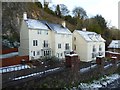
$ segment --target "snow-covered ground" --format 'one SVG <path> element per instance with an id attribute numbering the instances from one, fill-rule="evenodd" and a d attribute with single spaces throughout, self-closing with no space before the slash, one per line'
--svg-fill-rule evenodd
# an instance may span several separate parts
<path id="1" fill-rule="evenodd" d="M 109 64 L 105 66 L 104 65 L 104 69 L 106 69 L 113 65 L 114 64 Z"/>
<path id="2" fill-rule="evenodd" d="M 34 73 L 24 76 L 17 77 L 12 80 L 18 80 L 30 77 L 37 75 L 40 75 L 44 73 L 52 72 L 57 70 L 61 68 L 60 67 L 56 67 L 58 68 L 50 69 L 45 71 Z"/>
<path id="3" fill-rule="evenodd" d="M 94 65 L 92 65 L 89 67 L 84 68 L 80 69 L 80 72 L 83 73 L 89 71 L 89 70 L 94 68 L 98 65 L 96 64 Z"/>
<path id="4" fill-rule="evenodd" d="M 30 68 L 30 66 L 26 65 L 22 65 L 18 64 L 20 65 L 15 65 L 11 66 L 3 67 L 0 68 L 0 73 L 2 73 L 14 71 L 25 69 Z"/>
<path id="5" fill-rule="evenodd" d="M 74 87 L 70 90 L 79 90 L 77 88 L 81 89 L 82 90 L 98 90 L 99 88 L 103 88 L 108 86 L 110 84 L 114 82 L 114 81 L 119 79 L 120 77 L 120 75 L 118 74 L 111 74 L 113 75 L 102 77 L 101 79 L 92 81 L 91 83 L 81 83 L 77 86 L 79 87 Z"/>
<path id="6" fill-rule="evenodd" d="M 89 71 L 89 70 L 94 68 L 98 65 L 97 64 L 93 64 L 95 65 L 92 65 L 88 67 L 80 69 L 80 72 L 83 73 Z M 110 64 L 109 64 L 105 66 L 104 65 L 104 69 L 106 69 L 113 65 L 111 62 Z M 120 64 L 119 62 L 117 65 L 118 67 Z"/>
<path id="7" fill-rule="evenodd" d="M 18 54 L 18 52 L 12 52 L 14 53 L 3 54 L 1 55 L 0 53 L 0 59 L 5 58 L 7 58 L 15 56 L 19 55 Z"/>

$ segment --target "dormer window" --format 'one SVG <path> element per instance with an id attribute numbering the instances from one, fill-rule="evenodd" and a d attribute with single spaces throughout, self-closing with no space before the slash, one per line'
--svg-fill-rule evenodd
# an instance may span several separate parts
<path id="1" fill-rule="evenodd" d="M 89 37 L 92 41 L 93 39 L 94 34 L 88 34 Z"/>

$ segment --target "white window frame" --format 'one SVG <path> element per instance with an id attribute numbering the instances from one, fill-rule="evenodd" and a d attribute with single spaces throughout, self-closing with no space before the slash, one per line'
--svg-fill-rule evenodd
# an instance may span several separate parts
<path id="1" fill-rule="evenodd" d="M 69 43 L 65 43 L 65 50 L 69 50 L 70 48 L 70 44 Z"/>
<path id="2" fill-rule="evenodd" d="M 33 40 L 33 46 L 38 46 L 38 40 Z"/>
<path id="3" fill-rule="evenodd" d="M 63 55 L 63 53 L 61 53 L 61 58 Z"/>
<path id="4" fill-rule="evenodd" d="M 33 56 L 36 56 L 36 52 L 34 50 L 33 52 Z"/>
<path id="5" fill-rule="evenodd" d="M 38 29 L 37 34 L 41 34 L 41 30 L 39 30 Z"/>
<path id="6" fill-rule="evenodd" d="M 37 51 L 37 55 L 40 55 L 40 51 Z"/>
<path id="7" fill-rule="evenodd" d="M 61 44 L 59 42 L 58 47 L 58 49 L 61 49 Z"/>

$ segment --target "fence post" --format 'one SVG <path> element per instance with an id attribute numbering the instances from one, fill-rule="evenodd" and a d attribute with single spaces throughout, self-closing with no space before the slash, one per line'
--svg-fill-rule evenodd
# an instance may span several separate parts
<path id="1" fill-rule="evenodd" d="M 104 76 L 104 64 L 105 62 L 103 57 L 101 56 L 100 56 L 96 58 L 96 62 L 98 66 L 98 70 L 102 76 L 103 74 Z"/>
<path id="2" fill-rule="evenodd" d="M 117 57 L 111 57 L 112 61 L 113 67 L 116 71 L 117 68 Z"/>

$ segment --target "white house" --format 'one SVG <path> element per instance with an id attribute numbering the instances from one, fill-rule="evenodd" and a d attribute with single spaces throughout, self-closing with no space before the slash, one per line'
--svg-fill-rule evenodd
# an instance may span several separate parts
<path id="1" fill-rule="evenodd" d="M 48 23 L 47 21 L 39 20 L 29 19 L 28 20 L 27 15 L 28 14 L 24 13 L 24 18 L 22 22 L 20 33 L 20 41 L 19 54 L 20 56 L 29 55 L 29 59 L 32 60 L 32 59 L 36 59 L 40 58 L 44 56 L 55 56 L 59 58 L 64 58 L 66 53 L 70 53 L 68 52 L 72 51 L 72 34 L 68 28 L 66 26 L 64 21 L 61 26 L 60 24 Z"/>
<path id="2" fill-rule="evenodd" d="M 105 41 L 101 36 L 101 35 L 94 32 L 85 31 L 87 30 L 85 29 L 83 30 L 75 30 L 73 33 L 73 40 L 72 38 L 73 42 L 73 47 L 74 53 L 75 51 L 78 55 L 81 61 L 87 62 L 95 60 L 97 56 L 101 56 L 105 57 Z"/>
<path id="3" fill-rule="evenodd" d="M 115 52 L 119 52 L 120 54 L 120 40 L 112 40 L 108 47 L 109 50 Z"/>

